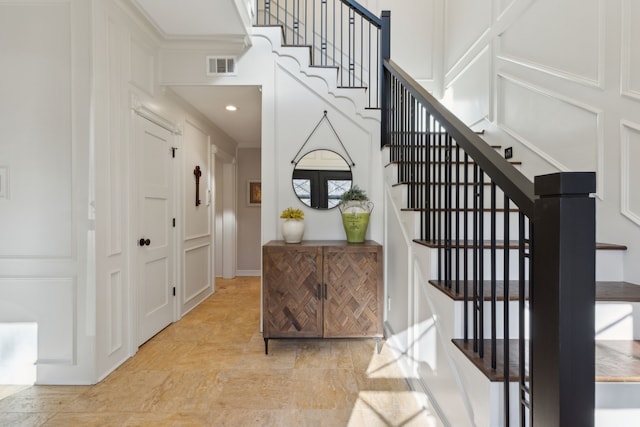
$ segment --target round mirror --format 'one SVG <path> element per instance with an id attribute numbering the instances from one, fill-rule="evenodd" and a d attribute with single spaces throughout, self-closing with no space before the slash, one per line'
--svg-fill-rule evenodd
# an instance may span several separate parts
<path id="1" fill-rule="evenodd" d="M 296 163 L 292 176 L 293 190 L 301 202 L 310 207 L 318 209 L 330 209 L 337 206 L 343 193 L 352 187 L 352 174 L 350 166 L 342 156 L 330 150 L 315 150 L 306 154 Z"/>

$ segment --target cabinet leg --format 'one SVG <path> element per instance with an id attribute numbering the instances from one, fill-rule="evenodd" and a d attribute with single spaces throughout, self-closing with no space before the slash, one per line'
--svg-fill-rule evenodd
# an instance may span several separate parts
<path id="1" fill-rule="evenodd" d="M 382 339 L 378 337 L 377 336 L 376 341 L 377 354 L 380 354 L 382 345 Z"/>
<path id="2" fill-rule="evenodd" d="M 269 338 L 264 338 L 265 348 L 265 355 L 268 355 L 268 342 Z"/>

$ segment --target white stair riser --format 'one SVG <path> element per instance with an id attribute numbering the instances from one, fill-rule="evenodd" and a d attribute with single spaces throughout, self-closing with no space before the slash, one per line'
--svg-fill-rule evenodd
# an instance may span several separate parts
<path id="1" fill-rule="evenodd" d="M 446 168 L 442 167 L 438 169 L 440 165 L 432 163 L 427 167 L 426 163 L 415 166 L 405 165 L 395 162 L 391 163 L 391 156 L 388 150 L 383 158 L 385 161 L 386 169 L 389 169 L 392 180 L 389 182 L 397 182 L 400 180 L 407 181 L 411 181 L 414 176 L 425 176 L 427 172 L 429 177 L 436 181 L 446 182 Z M 473 163 L 466 166 L 467 175 L 465 180 L 465 164 L 453 164 L 451 170 L 451 176 L 449 180 L 454 182 L 473 181 L 475 170 Z M 489 176 L 485 175 L 484 182 L 490 182 Z M 511 165 L 516 169 L 520 169 L 522 165 Z"/>
<path id="2" fill-rule="evenodd" d="M 509 249 L 509 280 L 517 280 L 519 277 L 519 270 L 518 249 Z M 491 280 L 491 264 L 492 266 L 491 251 L 486 248 L 483 252 L 484 259 L 482 264 L 484 271 L 483 271 L 485 280 Z M 504 276 L 504 266 L 503 249 L 496 250 L 496 280 L 502 280 Z M 430 260 L 431 269 L 430 273 L 432 278 L 438 279 L 438 254 L 435 250 L 431 252 L 431 262 Z M 461 280 L 464 276 L 464 249 L 458 249 L 458 275 Z M 468 277 L 473 278 L 473 249 L 467 249 L 467 271 Z M 456 256 L 455 251 L 452 254 L 452 275 L 455 279 L 456 265 Z M 528 277 L 528 261 L 525 264 L 525 277 Z M 444 258 L 442 255 L 441 262 L 441 269 L 444 269 Z"/>
<path id="3" fill-rule="evenodd" d="M 395 205 L 399 208 L 404 208 L 407 206 L 408 194 L 407 190 L 405 186 L 391 186 L 391 195 L 393 199 Z"/>
<path id="4" fill-rule="evenodd" d="M 595 324 L 596 340 L 640 340 L 640 303 L 620 303 L 598 302 L 595 308 Z M 519 303 L 515 301 L 509 301 L 509 337 L 513 339 L 519 338 Z M 496 301 L 496 338 L 504 339 L 504 301 Z M 462 315 L 464 308 L 464 302 L 455 300 L 456 311 L 460 313 L 454 327 L 454 338 L 464 338 L 464 319 Z M 492 338 L 491 327 L 491 301 L 483 302 L 484 338 Z M 467 305 L 468 319 L 468 336 L 471 337 L 474 329 L 474 317 L 472 301 L 468 301 Z M 527 303 L 525 313 L 525 338 L 528 339 L 528 320 L 529 312 Z"/>
<path id="5" fill-rule="evenodd" d="M 415 191 L 413 198 L 407 197 L 408 202 L 416 204 L 416 206 L 405 205 L 406 208 L 421 208 L 429 204 L 433 207 L 442 208 L 448 207 L 459 210 L 466 209 L 470 210 L 474 209 L 474 195 L 471 187 L 467 187 L 466 197 L 467 203 L 465 207 L 465 196 L 464 187 L 460 187 L 459 191 L 456 195 L 456 187 L 454 186 L 450 195 L 452 199 L 448 200 L 449 196 L 445 194 L 445 186 L 442 186 L 439 192 L 437 186 L 435 191 L 430 193 L 422 188 Z M 477 202 L 477 208 L 480 210 L 490 210 L 492 207 L 490 188 L 484 188 L 483 203 Z M 495 209 L 500 210 L 505 208 L 504 197 L 502 191 L 496 190 Z M 514 209 L 515 207 L 513 203 L 509 201 L 509 208 Z"/>
<path id="6" fill-rule="evenodd" d="M 596 250 L 596 281 L 622 281 L 622 265 L 624 252 L 612 250 Z M 509 252 L 509 279 L 514 280 L 519 278 L 519 272 L 518 249 L 511 249 Z M 485 249 L 483 263 L 485 280 L 491 279 L 491 253 L 489 249 Z M 496 262 L 496 280 L 503 280 L 503 250 L 498 248 Z M 430 263 L 431 267 L 431 278 L 438 278 L 437 262 L 438 256 L 436 251 L 432 251 Z M 463 250 L 459 250 L 459 274 L 462 279 L 463 275 L 463 269 L 464 265 L 463 258 Z M 473 264 L 472 254 L 473 250 L 469 249 L 467 262 L 468 272 L 472 272 Z M 455 251 L 453 254 L 453 262 L 452 273 L 455 273 Z M 525 277 L 528 277 L 528 261 L 525 265 Z"/>
<path id="7" fill-rule="evenodd" d="M 623 266 L 624 256 L 624 251 L 618 250 L 596 250 L 596 281 L 623 281 L 623 274 L 624 270 Z"/>
<path id="8" fill-rule="evenodd" d="M 509 301 L 509 339 L 519 339 L 519 301 Z M 496 339 L 504 339 L 504 306 L 503 301 L 496 302 Z M 491 301 L 485 301 L 483 305 L 484 333 L 484 339 L 492 338 L 491 325 Z M 464 304 L 461 300 L 454 303 L 459 306 L 461 317 L 454 327 L 454 338 L 460 339 L 464 338 L 464 318 L 461 316 L 464 311 Z M 470 300 L 467 304 L 468 320 L 468 337 L 470 340 L 473 336 L 474 324 L 474 316 L 472 304 Z M 529 338 L 528 334 L 529 330 L 528 325 L 529 314 L 528 303 L 525 312 L 525 339 Z M 478 329 L 479 327 L 479 318 L 478 321 Z"/>
<path id="9" fill-rule="evenodd" d="M 429 221 L 431 231 L 435 228 L 443 233 L 446 226 L 451 228 L 451 237 L 453 241 L 472 241 L 474 238 L 474 217 L 473 212 L 467 212 L 466 216 L 462 211 L 450 217 L 448 225 L 444 214 L 435 213 L 430 217 L 426 217 L 424 221 Z M 519 227 L 518 225 L 519 215 L 516 211 L 509 213 L 509 227 L 507 236 L 507 240 L 517 240 L 519 237 Z M 505 240 L 504 212 L 496 212 L 495 222 L 496 230 L 496 240 Z M 483 212 L 482 240 L 491 240 L 492 225 L 490 212 Z M 415 217 L 414 222 L 418 225 L 414 234 L 409 233 L 417 238 L 421 238 L 420 231 L 420 223 L 425 213 L 416 211 L 405 211 L 402 213 L 408 215 Z M 465 226 L 465 216 L 467 221 Z"/>
<path id="10" fill-rule="evenodd" d="M 600 302 L 596 304 L 595 312 L 596 314 L 596 323 L 595 327 L 596 335 L 596 339 L 603 340 L 640 340 L 640 303 L 610 302 Z"/>

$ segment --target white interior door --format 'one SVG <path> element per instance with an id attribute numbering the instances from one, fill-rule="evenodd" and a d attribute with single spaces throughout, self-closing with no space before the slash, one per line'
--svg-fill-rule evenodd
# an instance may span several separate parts
<path id="1" fill-rule="evenodd" d="M 174 318 L 174 294 L 173 290 L 175 257 L 174 253 L 173 202 L 174 195 L 173 164 L 171 149 L 173 136 L 169 131 L 139 116 L 138 121 L 137 149 L 138 195 L 138 234 L 137 238 L 138 258 L 137 266 L 138 326 L 138 344 L 142 344 L 172 322 Z"/>

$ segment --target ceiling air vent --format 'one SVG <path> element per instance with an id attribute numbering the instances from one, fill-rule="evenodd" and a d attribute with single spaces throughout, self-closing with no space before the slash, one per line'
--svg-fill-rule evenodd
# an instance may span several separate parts
<path id="1" fill-rule="evenodd" d="M 207 59 L 207 75 L 236 75 L 236 57 L 216 57 L 208 56 Z"/>

